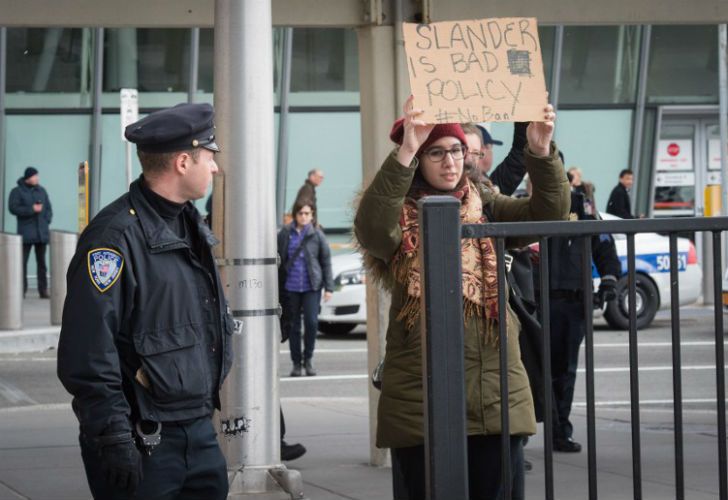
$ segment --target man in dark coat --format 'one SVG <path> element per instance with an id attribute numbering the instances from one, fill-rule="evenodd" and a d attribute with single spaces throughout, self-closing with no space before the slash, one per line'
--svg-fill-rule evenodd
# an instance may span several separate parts
<path id="1" fill-rule="evenodd" d="M 219 149 L 214 138 L 213 109 L 209 104 L 182 104 L 151 114 L 126 128 L 125 137 L 136 144 L 143 174 L 131 184 L 128 192 L 103 209 L 91 222 L 81 236 L 67 275 L 67 292 L 58 349 L 58 377 L 73 397 L 73 409 L 79 421 L 81 453 L 91 491 L 96 499 L 203 498 L 207 500 L 224 500 L 228 495 L 227 468 L 211 419 L 214 409 L 220 409 L 220 389 L 231 366 L 233 336 L 237 330 L 227 305 L 211 248 L 217 242 L 191 201 L 204 197 L 218 168 L 213 157 Z"/>
<path id="2" fill-rule="evenodd" d="M 17 217 L 17 232 L 23 237 L 23 265 L 24 285 L 23 292 L 25 297 L 28 288 L 27 271 L 27 265 L 31 249 L 35 246 L 35 252 L 37 268 L 37 287 L 41 298 L 49 298 L 45 257 L 46 250 L 49 239 L 49 226 L 53 216 L 52 207 L 47 192 L 39 183 L 39 174 L 36 168 L 30 166 L 25 169 L 23 177 L 19 178 L 17 182 L 18 186 L 12 189 L 9 196 L 9 211 Z"/>
<path id="3" fill-rule="evenodd" d="M 317 207 L 316 188 L 324 181 L 324 173 L 319 169 L 313 169 L 308 172 L 307 178 L 299 190 L 294 201 L 294 205 L 300 201 L 306 200 L 313 205 L 311 207 L 315 213 L 318 213 Z"/>
<path id="4" fill-rule="evenodd" d="M 527 142 L 526 133 L 528 122 L 515 122 L 512 145 L 506 158 L 491 172 L 493 161 L 493 145 L 503 145 L 502 141 L 495 140 L 484 127 L 474 124 L 468 124 L 462 125 L 468 144 L 468 155 L 465 161 L 465 166 L 468 170 L 468 174 L 473 182 L 480 182 L 489 178 L 493 185 L 503 194 L 509 196 L 513 194 L 525 175 L 526 171 L 524 160 L 524 148 Z"/>
<path id="5" fill-rule="evenodd" d="M 581 452 L 581 445 L 572 439 L 573 427 L 569 419 L 573 399 L 580 346 L 585 336 L 584 293 L 589 304 L 594 300 L 600 309 L 605 302 L 616 298 L 616 284 L 621 272 L 621 266 L 611 234 L 602 234 L 591 237 L 592 260 L 601 279 L 597 295 L 593 296 L 592 290 L 582 290 L 582 238 L 554 237 L 549 239 L 550 314 L 552 386 L 555 403 L 552 426 L 554 450 L 562 452 Z M 584 194 L 571 191 L 571 220 L 588 220 L 596 218 L 584 212 Z"/>
<path id="6" fill-rule="evenodd" d="M 623 219 L 632 219 L 636 218 L 632 213 L 629 192 L 633 184 L 633 170 L 625 169 L 620 172 L 619 178 L 619 182 L 611 192 L 607 205 L 607 213 L 617 216 Z"/>

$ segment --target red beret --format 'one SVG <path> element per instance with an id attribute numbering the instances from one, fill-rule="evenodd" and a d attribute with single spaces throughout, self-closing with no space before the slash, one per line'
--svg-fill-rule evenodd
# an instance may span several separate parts
<path id="1" fill-rule="evenodd" d="M 428 137 L 418 150 L 416 154 L 417 157 L 433 143 L 443 137 L 453 137 L 459 140 L 463 145 L 467 145 L 467 141 L 464 133 L 459 123 L 450 123 L 448 124 L 436 124 Z M 404 129 L 403 124 L 405 118 L 400 118 L 394 122 L 390 135 L 390 139 L 394 142 L 400 145 L 402 144 Z"/>

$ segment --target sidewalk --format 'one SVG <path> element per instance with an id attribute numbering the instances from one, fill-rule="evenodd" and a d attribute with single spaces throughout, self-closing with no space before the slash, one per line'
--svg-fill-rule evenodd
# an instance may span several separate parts
<path id="1" fill-rule="evenodd" d="M 289 419 L 287 438 L 290 442 L 303 442 L 309 450 L 305 456 L 287 465 L 300 471 L 304 481 L 304 493 L 310 500 L 391 500 L 391 469 L 369 467 L 368 405 L 366 397 L 314 398 L 286 398 L 282 400 L 288 414 L 297 416 Z M 84 475 L 77 443 L 77 423 L 68 404 L 16 407 L 0 411 L 0 500 L 77 500 L 90 498 Z M 597 443 L 598 491 L 600 500 L 622 500 L 633 498 L 630 415 L 627 408 L 597 408 Z M 686 498 L 693 500 L 718 499 L 717 450 L 714 412 L 685 409 L 685 470 Z M 661 500 L 675 497 L 672 420 L 671 407 L 642 412 L 642 482 L 643 498 Z M 588 498 L 586 446 L 581 454 L 554 454 L 555 498 L 562 500 L 581 500 Z M 533 463 L 533 471 L 526 475 L 527 498 L 543 499 L 544 477 L 543 449 L 540 430 L 526 447 L 526 458 Z M 29 347 L 32 337 L 42 337 L 41 346 L 58 333 L 36 333 L 44 330 L 42 321 L 47 317 L 48 302 L 30 298 L 26 303 L 27 329 L 13 334 Z M 577 406 L 574 410 L 575 439 L 586 445 L 585 408 Z M 10 335 L 6 332 L 0 332 L 0 352 Z"/>

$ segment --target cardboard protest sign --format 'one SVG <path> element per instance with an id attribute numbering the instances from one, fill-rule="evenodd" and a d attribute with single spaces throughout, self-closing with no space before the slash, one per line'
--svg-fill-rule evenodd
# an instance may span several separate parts
<path id="1" fill-rule="evenodd" d="M 403 23 L 404 41 L 414 107 L 426 110 L 422 118 L 429 123 L 448 123 L 510 121 L 542 121 L 547 100 L 536 18 L 494 18 L 425 24 Z"/>

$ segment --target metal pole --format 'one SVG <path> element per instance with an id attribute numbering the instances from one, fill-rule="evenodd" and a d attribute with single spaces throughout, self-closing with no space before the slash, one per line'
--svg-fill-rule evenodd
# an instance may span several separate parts
<path id="1" fill-rule="evenodd" d="M 549 99 L 555 111 L 557 110 L 559 102 L 560 82 L 562 59 L 563 46 L 564 28 L 563 24 L 555 27 L 554 40 L 554 49 Z"/>
<path id="2" fill-rule="evenodd" d="M 132 150 L 131 143 L 127 141 L 124 141 L 125 147 L 125 164 L 126 180 L 127 190 L 133 180 L 132 173 Z"/>
<path id="3" fill-rule="evenodd" d="M 292 46 L 293 28 L 287 27 L 282 29 L 282 59 L 279 91 L 280 103 L 278 138 L 276 189 L 276 220 L 278 224 L 282 224 L 284 215 L 286 210 L 285 205 L 286 190 L 288 177 L 288 149 L 289 105 L 291 74 Z"/>
<path id="4" fill-rule="evenodd" d="M 5 113 L 6 105 L 5 101 L 6 95 L 6 69 L 7 27 L 0 27 L 0 205 L 0 232 L 4 230 L 5 224 L 5 188 L 6 166 L 6 151 L 5 128 Z"/>
<path id="5" fill-rule="evenodd" d="M 199 50 L 200 28 L 195 27 L 190 29 L 190 47 L 189 64 L 188 87 L 188 103 L 195 103 L 198 87 L 199 57 Z"/>
<path id="6" fill-rule="evenodd" d="M 549 278 L 549 265 L 548 238 L 542 236 L 539 241 L 540 254 L 539 265 L 540 310 L 543 341 L 543 369 L 544 391 L 543 421 L 544 443 L 544 474 L 545 500 L 554 500 L 553 450 L 553 416 L 552 412 L 553 392 L 553 385 L 551 373 L 551 350 Z"/>
<path id="7" fill-rule="evenodd" d="M 726 24 L 719 25 L 719 91 L 720 113 L 719 120 L 721 152 L 721 176 L 722 206 L 721 215 L 728 215 L 728 28 Z M 725 262 L 728 263 L 728 253 L 726 253 Z M 725 251 L 728 252 L 728 244 L 725 244 Z M 720 260 L 713 263 L 720 266 Z"/>
<path id="8" fill-rule="evenodd" d="M 90 154 L 89 152 L 90 164 L 89 172 L 90 180 L 90 211 L 89 218 L 93 218 L 100 211 L 101 171 L 102 126 L 101 107 L 101 101 L 103 74 L 103 50 L 104 28 L 95 28 L 93 40 L 93 77 L 92 104 L 93 110 L 91 122 L 90 141 Z"/>
<path id="9" fill-rule="evenodd" d="M 672 338 L 673 392 L 674 442 L 675 452 L 675 494 L 676 500 L 685 500 L 685 494 L 684 480 L 683 415 L 682 376 L 680 321 L 679 294 L 678 249 L 677 234 L 673 232 L 670 236 L 670 270 L 671 308 Z"/>
<path id="10" fill-rule="evenodd" d="M 256 495 L 272 498 L 299 498 L 304 494 L 299 472 L 286 469 L 280 462 L 280 440 L 278 354 L 279 343 L 277 253 L 275 216 L 273 82 L 272 17 L 270 0 L 243 2 L 236 0 L 215 0 L 215 95 L 217 134 L 222 151 L 217 159 L 225 174 L 223 220 L 223 258 L 220 262 L 222 275 L 232 313 L 239 325 L 233 338 L 235 358 L 231 372 L 223 388 L 220 422 L 220 441 L 228 466 L 231 498 L 251 498 Z"/>
<path id="11" fill-rule="evenodd" d="M 418 202 L 421 245 L 420 264 L 422 271 L 422 301 L 421 318 L 423 402 L 424 409 L 425 465 L 425 491 L 427 500 L 468 499 L 467 435 L 464 362 L 464 336 L 460 231 L 459 201 L 449 196 L 430 196 Z"/>
<path id="12" fill-rule="evenodd" d="M 631 422 L 633 485 L 633 494 L 635 499 L 642 499 L 641 447 L 640 432 L 640 399 L 639 394 L 637 321 L 636 300 L 636 272 L 635 239 L 634 234 L 627 234 L 628 286 L 629 316 L 629 348 L 630 382 Z"/>
<path id="13" fill-rule="evenodd" d="M 631 189 L 630 196 L 632 205 L 634 208 L 637 189 L 640 177 L 640 160 L 642 152 L 642 146 L 644 127 L 644 121 L 646 98 L 646 91 L 648 72 L 651 34 L 651 25 L 646 25 L 642 27 L 640 51 L 638 81 L 636 109 L 633 125 L 632 144 L 630 163 L 630 167 L 634 172 L 635 186 Z M 642 213 L 639 209 L 637 213 Z"/>
<path id="14" fill-rule="evenodd" d="M 499 382 L 501 429 L 501 466 L 502 496 L 503 500 L 511 500 L 512 496 L 510 434 L 509 410 L 510 410 L 508 380 L 509 376 L 508 355 L 507 310 L 505 252 L 505 238 L 497 238 L 496 243 L 497 272 L 498 307 L 499 353 Z"/>
<path id="15" fill-rule="evenodd" d="M 728 478 L 727 474 L 728 460 L 726 421 L 726 406 L 725 399 L 726 395 L 725 382 L 725 358 L 724 351 L 725 347 L 723 310 L 721 300 L 721 268 L 720 262 L 721 248 L 721 231 L 713 231 L 712 236 L 713 260 L 717 264 L 713 266 L 714 316 L 716 373 L 717 428 L 718 437 L 719 495 L 720 500 L 728 500 Z"/>
<path id="16" fill-rule="evenodd" d="M 588 465 L 588 492 L 590 500 L 596 500 L 598 495 L 597 482 L 596 428 L 595 395 L 595 381 L 594 372 L 595 368 L 594 351 L 593 310 L 593 283 L 591 274 L 592 264 L 592 246 L 590 237 L 583 237 L 582 242 L 582 270 L 582 289 L 584 293 L 583 301 L 584 313 L 584 321 L 583 325 L 585 333 L 584 341 L 585 345 L 586 383 L 587 415 L 587 443 Z"/>

